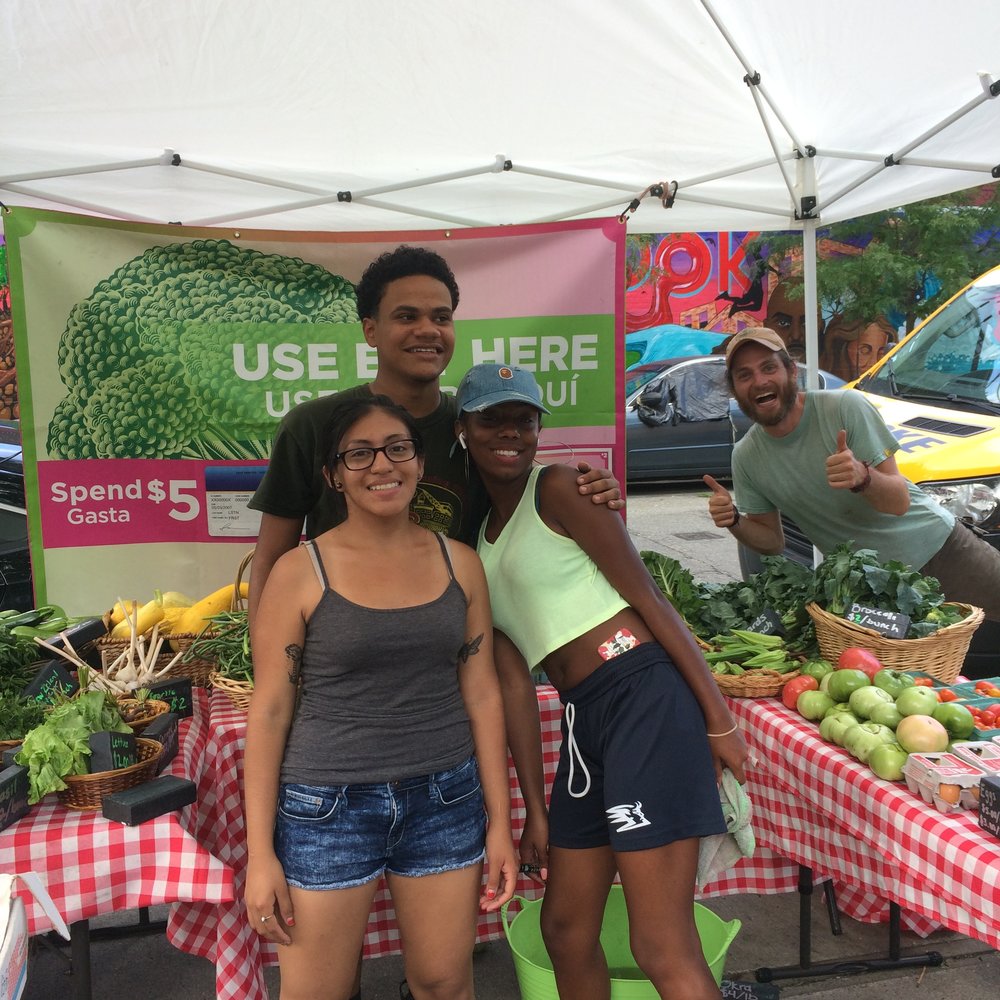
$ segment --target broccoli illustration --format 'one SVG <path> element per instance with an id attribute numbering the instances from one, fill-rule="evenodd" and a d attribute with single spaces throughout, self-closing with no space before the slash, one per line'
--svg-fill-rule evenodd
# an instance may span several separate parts
<path id="1" fill-rule="evenodd" d="M 59 376 L 67 391 L 50 420 L 47 445 L 50 455 L 63 459 L 133 457 L 199 458 L 212 460 L 267 457 L 270 446 L 270 422 L 263 421 L 238 383 L 224 377 L 225 332 L 259 323 L 300 324 L 342 324 L 358 322 L 354 288 L 348 280 L 303 260 L 239 247 L 225 240 L 200 240 L 151 248 L 118 268 L 71 310 L 58 349 Z"/>

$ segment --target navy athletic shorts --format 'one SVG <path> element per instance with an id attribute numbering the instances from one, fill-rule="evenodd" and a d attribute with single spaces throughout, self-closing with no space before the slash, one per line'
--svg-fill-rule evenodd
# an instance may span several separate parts
<path id="1" fill-rule="evenodd" d="M 726 832 L 703 714 L 696 699 L 663 648 L 658 643 L 644 643 L 605 662 L 577 686 L 560 694 L 564 707 L 560 757 L 551 795 L 549 843 L 553 847 L 582 849 L 610 845 L 614 851 L 646 850 L 687 838 L 708 836 Z"/>

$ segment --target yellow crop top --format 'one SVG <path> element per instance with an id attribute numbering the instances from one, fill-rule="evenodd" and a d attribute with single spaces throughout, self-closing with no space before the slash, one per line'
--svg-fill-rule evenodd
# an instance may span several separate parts
<path id="1" fill-rule="evenodd" d="M 518 646 L 531 668 L 536 667 L 549 654 L 627 607 L 628 603 L 607 580 L 587 553 L 572 539 L 552 531 L 539 517 L 535 501 L 538 479 L 545 466 L 536 466 L 532 470 L 520 503 L 494 544 L 485 540 L 485 521 L 480 531 L 477 549 L 488 579 L 494 624 Z"/>

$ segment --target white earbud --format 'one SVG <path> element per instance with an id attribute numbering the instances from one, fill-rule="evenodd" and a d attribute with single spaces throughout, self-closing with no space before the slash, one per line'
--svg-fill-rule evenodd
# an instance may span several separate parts
<path id="1" fill-rule="evenodd" d="M 466 438 L 464 431 L 459 433 L 458 438 L 459 443 L 462 449 L 467 449 L 467 445 Z"/>

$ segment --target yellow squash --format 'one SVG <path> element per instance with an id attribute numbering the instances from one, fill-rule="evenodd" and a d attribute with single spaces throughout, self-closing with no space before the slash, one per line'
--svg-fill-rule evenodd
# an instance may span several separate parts
<path id="1" fill-rule="evenodd" d="M 162 594 L 157 590 L 153 599 L 140 607 L 134 614 L 130 613 L 137 635 L 142 635 L 152 629 L 155 624 L 163 618 L 164 610 L 162 603 Z M 131 634 L 131 627 L 127 617 L 112 628 L 111 639 L 129 639 Z"/>
<path id="2" fill-rule="evenodd" d="M 235 584 L 229 584 L 202 598 L 185 611 L 179 627 L 176 631 L 193 633 L 197 634 L 206 626 L 206 619 L 232 608 Z M 242 583 L 240 587 L 240 596 L 245 599 L 248 595 L 248 584 Z"/>

